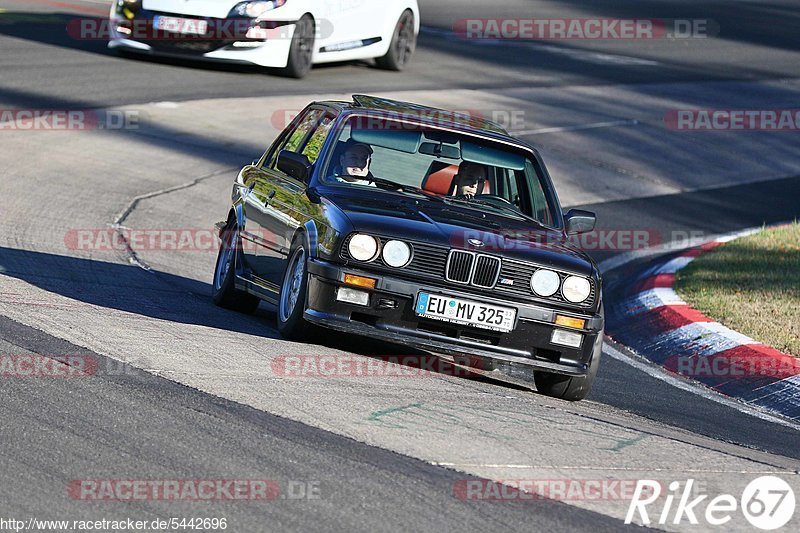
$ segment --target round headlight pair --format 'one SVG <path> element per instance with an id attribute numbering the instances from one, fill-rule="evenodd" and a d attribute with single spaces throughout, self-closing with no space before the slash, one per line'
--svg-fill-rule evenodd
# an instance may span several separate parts
<path id="1" fill-rule="evenodd" d="M 538 296 L 549 297 L 556 293 L 560 287 L 563 295 L 566 300 L 572 303 L 579 303 L 584 301 L 591 295 L 591 285 L 588 279 L 577 276 L 569 276 L 561 283 L 559 275 L 555 271 L 544 269 L 539 269 L 533 275 L 531 279 L 531 288 Z"/>
<path id="2" fill-rule="evenodd" d="M 349 240 L 348 249 L 350 256 L 359 261 L 369 262 L 377 258 L 379 252 L 380 244 L 379 240 L 375 237 L 365 234 L 356 234 Z M 401 241 L 395 240 L 390 240 L 383 247 L 382 256 L 387 265 L 398 268 L 405 266 L 410 262 L 411 256 L 411 249 L 409 245 Z"/>

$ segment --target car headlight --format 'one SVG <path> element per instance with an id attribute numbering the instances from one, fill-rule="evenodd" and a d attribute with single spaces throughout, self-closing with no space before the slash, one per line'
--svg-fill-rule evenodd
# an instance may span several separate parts
<path id="1" fill-rule="evenodd" d="M 591 285 L 588 279 L 576 276 L 569 276 L 564 282 L 562 288 L 562 293 L 565 299 L 573 303 L 578 303 L 582 302 L 588 298 L 591 292 Z"/>
<path id="2" fill-rule="evenodd" d="M 286 3 L 287 0 L 273 0 L 269 1 L 248 1 L 237 4 L 232 10 L 229 15 L 229 17 L 247 17 L 255 19 L 267 12 L 282 6 Z"/>
<path id="3" fill-rule="evenodd" d="M 384 245 L 382 253 L 383 260 L 390 266 L 398 268 L 402 267 L 408 264 L 411 258 L 411 247 L 402 241 L 395 240 L 391 240 Z"/>
<path id="4" fill-rule="evenodd" d="M 551 296 L 557 292 L 560 286 L 560 278 L 556 272 L 545 269 L 539 269 L 532 275 L 530 284 L 532 289 L 537 295 L 545 297 Z"/>
<path id="5" fill-rule="evenodd" d="M 349 253 L 354 259 L 367 262 L 377 258 L 379 245 L 378 239 L 372 236 L 364 234 L 355 234 L 350 240 L 348 246 Z"/>

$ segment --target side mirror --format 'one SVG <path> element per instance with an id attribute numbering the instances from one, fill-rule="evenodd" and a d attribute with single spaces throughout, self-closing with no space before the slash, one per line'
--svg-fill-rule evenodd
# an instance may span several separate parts
<path id="1" fill-rule="evenodd" d="M 311 173 L 312 164 L 307 157 L 301 154 L 286 150 L 282 150 L 278 155 L 277 166 L 278 170 L 304 183 L 307 183 Z"/>
<path id="2" fill-rule="evenodd" d="M 592 212 L 574 209 L 570 209 L 565 215 L 565 221 L 566 233 L 570 235 L 586 233 L 591 231 L 595 228 L 596 222 L 596 215 Z"/>

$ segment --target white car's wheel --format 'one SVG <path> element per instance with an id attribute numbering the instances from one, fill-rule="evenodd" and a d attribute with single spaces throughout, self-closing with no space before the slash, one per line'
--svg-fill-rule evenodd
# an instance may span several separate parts
<path id="1" fill-rule="evenodd" d="M 378 67 L 389 70 L 398 71 L 403 70 L 410 60 L 415 50 L 417 38 L 415 31 L 415 22 L 413 13 L 407 9 L 401 16 L 396 26 L 390 46 L 389 50 L 385 56 L 376 59 L 376 63 Z"/>
<path id="2" fill-rule="evenodd" d="M 306 13 L 297 23 L 292 39 L 287 66 L 281 71 L 286 76 L 299 79 L 305 77 L 311 69 L 314 48 L 315 36 L 315 24 L 313 18 Z"/>

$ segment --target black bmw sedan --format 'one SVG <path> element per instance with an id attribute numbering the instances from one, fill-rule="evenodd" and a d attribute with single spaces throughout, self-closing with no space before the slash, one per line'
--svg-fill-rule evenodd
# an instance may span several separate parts
<path id="1" fill-rule="evenodd" d="M 595 215 L 574 209 L 564 214 L 539 152 L 490 121 L 397 101 L 358 95 L 350 102 L 313 102 L 282 132 L 257 163 L 242 168 L 233 186 L 231 207 L 226 220 L 218 224 L 222 241 L 213 279 L 213 299 L 220 306 L 252 313 L 262 299 L 277 305 L 278 330 L 287 338 L 303 340 L 312 328 L 320 327 L 366 336 L 478 362 L 481 369 L 496 371 L 533 382 L 540 393 L 569 400 L 585 399 L 596 375 L 602 348 L 604 322 L 600 273 L 593 261 L 570 242 L 569 235 L 593 230 Z"/>

